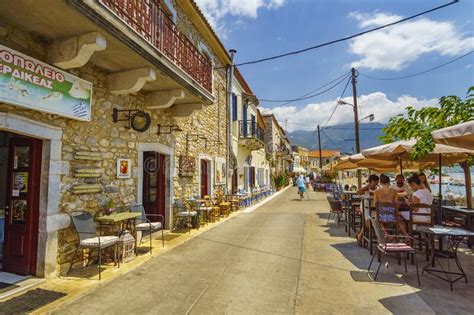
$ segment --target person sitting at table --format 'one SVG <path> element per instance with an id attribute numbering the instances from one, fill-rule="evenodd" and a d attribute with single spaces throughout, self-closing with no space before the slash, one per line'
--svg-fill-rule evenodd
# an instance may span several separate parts
<path id="1" fill-rule="evenodd" d="M 415 204 L 421 204 L 432 205 L 433 197 L 431 193 L 422 183 L 418 175 L 416 173 L 407 180 L 410 186 L 414 192 L 410 200 L 407 197 L 407 203 L 412 205 Z M 408 235 L 405 222 L 410 221 L 410 213 L 406 211 L 404 212 L 399 212 L 402 219 L 400 223 L 400 230 L 403 234 Z M 416 213 L 431 213 L 431 208 L 418 208 Z M 428 223 L 429 218 L 421 216 L 416 220 L 421 222 L 425 219 Z"/>
<path id="2" fill-rule="evenodd" d="M 427 178 L 425 174 L 426 173 L 420 172 L 418 175 L 420 179 L 423 186 L 431 192 L 431 188 L 429 182 L 428 184 Z"/>
<path id="3" fill-rule="evenodd" d="M 344 191 L 350 191 L 350 187 L 347 183 L 344 187 Z"/>
<path id="4" fill-rule="evenodd" d="M 402 174 L 397 174 L 396 177 L 395 184 L 393 185 L 392 186 L 393 189 L 397 191 L 397 193 L 404 193 L 411 194 L 412 191 L 411 190 L 410 186 L 406 183 L 405 178 Z"/>
<path id="5" fill-rule="evenodd" d="M 372 195 L 374 194 L 378 187 L 379 182 L 379 178 L 377 175 L 373 174 L 371 175 L 370 175 L 368 180 L 369 182 L 368 184 L 356 191 L 357 196 L 358 195 L 362 195 L 368 193 Z M 365 229 L 365 228 L 370 226 L 370 210 L 368 207 L 364 207 L 363 212 L 364 210 L 364 215 L 365 221 L 361 228 L 360 232 L 357 236 L 357 241 L 359 245 L 362 245 L 362 241 Z"/>

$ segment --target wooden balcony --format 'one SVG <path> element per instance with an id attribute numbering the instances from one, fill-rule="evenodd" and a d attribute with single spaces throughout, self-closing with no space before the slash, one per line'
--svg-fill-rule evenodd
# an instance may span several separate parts
<path id="1" fill-rule="evenodd" d="M 241 120 L 239 123 L 239 143 L 244 146 L 252 150 L 258 150 L 264 148 L 264 133 L 263 129 L 258 126 L 256 122 L 246 121 Z"/>
<path id="2" fill-rule="evenodd" d="M 188 39 L 186 35 L 179 31 L 173 21 L 163 9 L 160 4 L 159 0 L 98 0 L 99 3 L 107 8 L 123 21 L 128 27 L 132 29 L 139 35 L 189 75 L 194 80 L 212 94 L 212 65 L 209 59 L 199 51 L 197 47 Z"/>

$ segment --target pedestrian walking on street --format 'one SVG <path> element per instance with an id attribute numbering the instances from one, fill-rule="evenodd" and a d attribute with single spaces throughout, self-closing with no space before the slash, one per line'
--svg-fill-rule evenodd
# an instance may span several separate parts
<path id="1" fill-rule="evenodd" d="M 296 183 L 296 184 L 298 188 L 298 194 L 300 195 L 300 199 L 301 201 L 304 197 L 304 194 L 306 190 L 305 183 L 305 181 L 303 175 L 300 175 L 297 180 Z"/>

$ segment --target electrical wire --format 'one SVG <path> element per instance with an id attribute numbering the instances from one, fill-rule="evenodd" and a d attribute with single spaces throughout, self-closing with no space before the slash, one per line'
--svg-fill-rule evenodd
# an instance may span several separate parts
<path id="1" fill-rule="evenodd" d="M 337 103 L 336 101 L 336 104 L 331 114 L 323 126 L 322 129 L 324 129 L 332 118 L 335 112 L 336 111 L 339 104 L 339 102 L 342 98 L 343 97 L 348 86 L 350 81 L 351 81 L 351 77 L 350 77 L 347 82 L 340 97 L 339 98 Z"/>
<path id="2" fill-rule="evenodd" d="M 240 66 L 254 64 L 277 59 L 306 52 L 312 50 L 326 46 L 345 41 L 376 31 L 410 20 L 415 18 L 441 9 L 452 5 L 459 2 L 459 0 L 453 0 L 452 2 L 439 6 L 399 20 L 394 22 L 390 23 L 377 27 L 361 32 L 348 36 L 327 42 L 302 49 L 268 57 L 246 62 L 239 63 L 233 66 Z M 219 68 L 225 68 L 224 66 Z M 219 69 L 218 67 L 214 69 Z"/>
<path id="3" fill-rule="evenodd" d="M 326 89 L 321 92 L 314 94 L 302 97 L 297 98 L 295 99 L 277 100 L 259 99 L 260 101 L 265 102 L 279 102 L 277 103 L 284 102 L 289 103 L 297 101 L 304 100 L 318 96 L 323 94 L 331 90 L 343 82 L 347 77 L 347 75 L 330 87 Z"/>
<path id="4" fill-rule="evenodd" d="M 337 148 L 338 146 L 325 132 L 322 128 L 321 131 L 324 135 L 325 135 L 328 140 L 329 138 L 329 140 L 334 146 L 335 147 Z"/>
<path id="5" fill-rule="evenodd" d="M 427 73 L 438 69 L 457 61 L 473 53 L 474 53 L 474 51 L 471 51 L 467 53 L 449 61 L 432 68 L 413 74 L 400 77 L 386 78 L 375 77 L 361 73 L 359 72 L 360 75 L 367 78 L 375 80 L 381 80 L 385 81 L 396 80 L 400 80 L 413 77 Z"/>
<path id="6" fill-rule="evenodd" d="M 290 100 L 279 100 L 265 99 L 259 98 L 260 101 L 269 102 L 287 102 L 289 103 L 295 101 L 300 100 L 300 98 L 308 96 L 308 95 L 317 91 L 337 81 L 342 78 L 347 76 L 349 73 L 350 72 L 345 72 L 345 73 L 341 75 L 327 83 L 302 95 L 294 99 Z"/>

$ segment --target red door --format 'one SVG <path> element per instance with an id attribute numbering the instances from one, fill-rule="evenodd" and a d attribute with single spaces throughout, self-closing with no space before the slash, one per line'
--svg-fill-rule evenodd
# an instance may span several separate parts
<path id="1" fill-rule="evenodd" d="M 144 152 L 143 200 L 142 202 L 147 214 L 161 214 L 164 218 L 166 214 L 165 207 L 166 209 L 166 155 L 161 154 L 154 152 Z M 150 221 L 156 221 L 157 217 L 150 217 Z"/>
<path id="2" fill-rule="evenodd" d="M 207 195 L 209 195 L 209 162 L 205 160 L 201 160 L 200 166 L 201 176 L 201 198 L 202 198 Z"/>
<path id="3" fill-rule="evenodd" d="M 9 157 L 7 177 L 6 207 L 5 218 L 5 237 L 3 255 L 3 270 L 9 272 L 24 275 L 36 275 L 36 269 L 39 214 L 39 194 L 41 167 L 41 156 L 42 140 L 27 138 L 11 138 L 9 144 Z"/>

